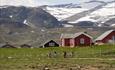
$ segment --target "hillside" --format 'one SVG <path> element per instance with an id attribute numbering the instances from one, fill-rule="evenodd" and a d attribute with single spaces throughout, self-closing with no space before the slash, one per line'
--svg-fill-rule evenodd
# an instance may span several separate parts
<path id="1" fill-rule="evenodd" d="M 96 38 L 104 32 L 108 30 L 115 29 L 115 28 L 107 27 L 102 27 L 104 28 L 100 27 L 76 27 L 70 28 L 72 27 L 68 28 L 49 28 L 51 29 L 41 28 L 34 29 L 30 27 L 29 27 L 26 25 L 21 26 L 13 25 L 16 23 L 12 24 L 14 23 L 10 24 L 12 23 L 2 23 L 4 24 L 0 24 L 0 44 L 4 44 L 5 42 L 9 42 L 11 44 L 18 46 L 18 47 L 22 44 L 28 44 L 33 46 L 34 47 L 39 47 L 45 42 L 47 41 L 45 40 L 52 40 L 50 39 L 56 40 L 59 44 L 60 42 L 60 37 L 62 33 L 73 33 L 82 32 L 86 32 L 91 35 L 94 39 Z"/>
<path id="2" fill-rule="evenodd" d="M 33 28 L 37 28 L 40 27 L 40 28 L 44 27 L 48 28 L 61 27 L 61 25 L 59 21 L 54 17 L 42 9 L 38 7 L 30 7 L 18 6 L 20 7 L 12 6 L 5 6 L 7 7 L 3 6 L 0 8 L 0 21 L 2 24 L 2 21 L 9 20 L 13 22 L 18 22 L 22 24 L 22 25 L 25 24 Z"/>
<path id="3" fill-rule="evenodd" d="M 23 43 L 32 44 L 37 43 L 38 46 L 38 44 L 40 45 L 42 41 L 43 40 L 39 41 L 41 40 L 39 39 L 43 39 L 44 42 L 46 40 L 44 39 L 49 37 L 48 36 L 51 35 L 46 33 L 46 31 L 44 34 L 44 29 L 53 28 L 55 28 L 62 27 L 61 23 L 54 17 L 42 9 L 38 7 L 30 7 L 18 6 L 20 7 L 16 6 L 1 6 L 0 9 L 0 44 L 2 44 L 6 42 L 8 42 L 16 45 L 25 44 Z M 43 36 L 45 34 L 46 36 L 46 37 Z"/>

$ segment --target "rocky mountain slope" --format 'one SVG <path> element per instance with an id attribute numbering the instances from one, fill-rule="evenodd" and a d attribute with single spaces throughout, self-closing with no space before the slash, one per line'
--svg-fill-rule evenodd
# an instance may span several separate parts
<path id="1" fill-rule="evenodd" d="M 1 23 L 6 20 L 6 21 L 9 20 L 13 22 L 19 22 L 20 24 L 21 26 L 21 24 L 24 25 L 24 24 L 34 28 L 42 27 L 51 28 L 56 27 L 60 27 L 61 26 L 59 21 L 54 17 L 45 11 L 38 7 L 39 8 L 35 7 L 37 8 L 33 7 L 29 7 L 19 6 L 21 7 L 12 6 L 4 7 L 4 6 L 0 8 L 0 21 Z"/>
<path id="2" fill-rule="evenodd" d="M 12 44 L 18 45 L 18 46 L 22 44 L 29 44 L 33 46 L 34 47 L 38 47 L 47 40 L 49 40 L 51 39 L 59 41 L 61 33 L 73 33 L 81 31 L 86 32 L 87 32 L 93 36 L 98 35 L 105 31 L 112 29 L 115 29 L 114 27 L 115 25 L 115 17 L 114 8 L 115 2 L 113 1 L 108 2 L 100 1 L 94 0 L 96 1 L 90 1 L 79 4 L 74 4 L 72 3 L 68 4 L 50 5 L 45 5 L 38 7 L 34 7 L 16 6 L 7 6 L 9 5 L 4 6 L 0 6 L 0 44 L 7 42 L 11 43 Z M 73 27 L 71 28 L 64 28 L 66 27 Z"/>
<path id="3" fill-rule="evenodd" d="M 47 41 L 45 40 L 49 38 L 49 37 L 51 38 L 56 35 L 54 35 L 47 33 L 46 32 L 47 29 L 52 28 L 62 27 L 61 23 L 54 17 L 42 9 L 38 7 L 30 7 L 18 6 L 20 7 L 14 6 L 1 6 L 0 9 L 0 44 L 2 44 L 6 42 L 8 42 L 17 46 L 18 44 L 18 46 L 22 44 L 23 44 L 27 43 L 25 44 L 35 45 L 39 45 L 36 47 L 39 47 L 42 42 L 43 44 L 43 41 Z"/>
<path id="4" fill-rule="evenodd" d="M 73 25 L 72 27 L 78 23 L 84 21 L 89 22 L 89 21 L 93 23 L 94 22 L 94 25 L 101 27 L 106 26 L 114 26 L 115 24 L 114 22 L 112 22 L 114 19 L 115 21 L 114 17 L 115 19 L 115 1 L 107 1 L 109 2 L 103 1 L 94 0 L 90 1 L 78 4 L 72 4 L 74 3 L 67 4 L 63 4 L 49 6 L 51 5 L 48 6 L 45 6 L 44 9 L 45 10 L 54 16 L 60 21 L 67 21 Z M 110 24 L 106 22 L 110 20 L 111 20 L 112 20 L 111 23 Z M 67 25 L 68 24 L 65 24 L 65 28 Z M 95 23 L 98 23 L 98 25 L 96 24 Z M 69 24 L 68 25 L 69 27 Z"/>

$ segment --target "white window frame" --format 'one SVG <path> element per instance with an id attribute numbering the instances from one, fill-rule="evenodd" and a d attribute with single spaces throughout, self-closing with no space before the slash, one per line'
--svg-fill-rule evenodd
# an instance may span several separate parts
<path id="1" fill-rule="evenodd" d="M 49 43 L 49 46 L 55 46 L 55 43 Z"/>

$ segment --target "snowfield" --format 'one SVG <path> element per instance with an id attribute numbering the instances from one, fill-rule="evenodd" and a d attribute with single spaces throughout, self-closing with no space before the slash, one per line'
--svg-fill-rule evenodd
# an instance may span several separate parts
<path id="1" fill-rule="evenodd" d="M 71 20 L 67 21 L 71 24 L 75 24 L 81 21 L 86 21 L 97 22 L 100 24 L 97 26 L 101 26 L 107 21 L 108 21 L 113 18 L 114 21 L 115 15 L 115 0 L 78 0 L 78 1 L 74 3 L 73 4 L 72 0 L 70 4 L 69 2 L 65 4 L 66 3 L 61 2 L 60 4 L 51 3 L 53 4 L 49 3 L 50 4 L 45 3 L 42 2 L 47 2 L 47 1 L 43 0 L 45 1 L 41 2 L 43 1 L 41 0 L 40 2 L 36 0 L 11 0 L 13 1 L 9 0 L 0 0 L 0 9 L 5 8 L 7 8 L 9 5 L 13 6 L 11 5 L 15 6 L 19 6 L 34 7 L 42 6 L 43 4 L 43 6 L 46 5 L 45 8 L 42 8 L 46 11 L 55 17 L 60 21 L 65 20 L 68 18 Z M 73 25 L 63 24 L 65 28 L 66 27 L 73 27 Z M 93 8 L 97 7 L 100 6 L 100 8 L 96 9 L 95 10 L 90 12 L 91 9 L 95 9 Z M 29 25 L 26 19 L 23 22 L 24 24 Z M 111 26 L 115 26 L 115 23 L 113 22 L 109 25 Z M 84 15 L 83 13 L 85 12 L 89 12 L 87 15 L 87 13 Z M 11 15 L 8 17 L 13 18 L 13 16 Z M 101 7 L 103 6 L 101 5 L 107 5 L 105 6 Z M 79 15 L 76 14 L 80 13 L 79 14 Z M 77 16 L 77 20 L 76 18 Z"/>
<path id="2" fill-rule="evenodd" d="M 110 4 L 109 4 L 103 7 L 103 8 L 96 11 L 90 14 L 93 15 L 100 16 L 104 16 L 115 15 L 115 2 Z"/>
<path id="3" fill-rule="evenodd" d="M 55 7 L 55 8 L 48 7 L 46 8 L 47 10 L 46 11 L 48 12 L 59 20 L 61 20 L 65 18 L 69 17 L 77 13 L 79 13 L 88 9 L 78 8 L 59 8 Z"/>
<path id="4" fill-rule="evenodd" d="M 29 25 L 27 22 L 26 18 L 23 23 L 26 25 Z"/>
<path id="5" fill-rule="evenodd" d="M 73 25 L 65 24 L 62 25 L 65 27 L 75 27 Z"/>
<path id="6" fill-rule="evenodd" d="M 79 19 L 75 21 L 71 22 L 68 23 L 76 23 L 80 21 L 86 21 L 99 22 L 103 23 L 111 18 L 114 18 L 115 16 L 115 2 L 113 3 L 107 4 L 107 5 L 102 7 L 102 8 L 91 13 L 86 16 Z M 100 25 L 99 24 L 99 26 L 100 26 Z"/>

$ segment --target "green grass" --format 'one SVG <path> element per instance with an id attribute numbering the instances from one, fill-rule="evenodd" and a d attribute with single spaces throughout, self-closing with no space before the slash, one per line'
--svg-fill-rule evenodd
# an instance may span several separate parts
<path id="1" fill-rule="evenodd" d="M 49 68 L 59 67 L 58 68 L 66 67 L 65 68 L 71 67 L 77 64 L 82 65 L 89 65 L 102 64 L 115 65 L 115 60 L 109 60 L 107 59 L 111 59 L 115 58 L 115 45 L 104 45 L 102 46 L 98 46 L 86 47 L 70 48 L 54 47 L 56 48 L 32 48 L 34 49 L 26 48 L 22 48 L 18 49 L 14 48 L 0 48 L 0 70 L 34 70 L 32 69 L 38 70 L 42 70 L 42 67 L 43 69 L 46 64 Z M 63 55 L 63 51 L 66 51 L 67 53 L 74 52 L 74 56 L 72 57 L 64 58 Z M 49 52 L 53 52 L 55 51 L 57 52 L 57 56 L 52 58 L 50 58 L 47 56 Z M 100 58 L 104 60 L 93 59 L 89 59 L 91 58 Z M 80 59 L 82 58 L 88 58 L 86 59 Z"/>

